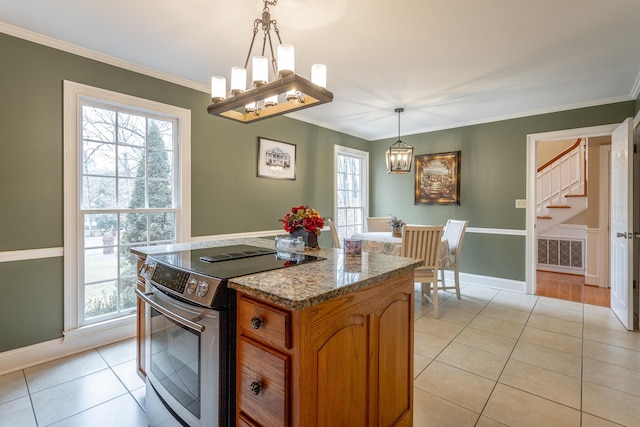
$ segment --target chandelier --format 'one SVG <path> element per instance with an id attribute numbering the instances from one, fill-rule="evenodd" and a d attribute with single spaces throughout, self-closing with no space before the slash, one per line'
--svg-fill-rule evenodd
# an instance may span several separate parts
<path id="1" fill-rule="evenodd" d="M 386 172 L 394 174 L 409 173 L 411 170 L 411 166 L 414 148 L 400 140 L 400 114 L 405 110 L 402 108 L 397 108 L 394 110 L 398 115 L 398 140 L 392 145 L 389 148 L 386 152 Z"/>
<path id="2" fill-rule="evenodd" d="M 231 73 L 230 92 L 227 92 L 226 79 L 220 76 L 212 77 L 211 88 L 212 104 L 208 106 L 208 113 L 244 123 L 249 123 L 333 101 L 333 94 L 326 89 L 326 67 L 321 64 L 313 64 L 310 81 L 295 73 L 294 56 L 294 49 L 292 45 L 282 43 L 276 19 L 272 19 L 268 6 L 275 6 L 278 0 L 263 0 L 264 6 L 261 18 L 255 19 L 252 37 L 244 67 L 233 67 Z M 264 34 L 260 54 L 252 58 L 252 88 L 246 89 L 248 67 L 255 41 L 260 28 Z M 278 42 L 276 59 L 272 43 L 272 28 Z M 269 64 L 273 70 L 274 80 L 269 81 Z"/>

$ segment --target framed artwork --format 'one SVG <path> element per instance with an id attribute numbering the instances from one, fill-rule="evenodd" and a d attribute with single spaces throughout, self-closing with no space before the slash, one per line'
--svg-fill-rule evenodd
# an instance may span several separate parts
<path id="1" fill-rule="evenodd" d="M 295 180 L 296 145 L 264 138 L 258 136 L 258 151 L 257 176 L 265 178 Z"/>
<path id="2" fill-rule="evenodd" d="M 415 156 L 415 205 L 431 204 L 452 205 L 460 205 L 460 165 L 461 151 L 442 153 L 421 155 Z"/>

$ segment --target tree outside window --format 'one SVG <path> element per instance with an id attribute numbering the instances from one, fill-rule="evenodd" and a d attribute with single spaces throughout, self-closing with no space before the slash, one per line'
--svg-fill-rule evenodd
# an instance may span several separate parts
<path id="1" fill-rule="evenodd" d="M 84 324 L 129 314 L 135 309 L 136 259 L 130 252 L 131 247 L 173 243 L 176 239 L 176 174 L 175 170 L 176 156 L 175 121 L 135 111 L 87 102 L 82 109 L 82 181 L 80 208 L 80 216 L 84 225 L 84 260 L 83 264 Z"/>

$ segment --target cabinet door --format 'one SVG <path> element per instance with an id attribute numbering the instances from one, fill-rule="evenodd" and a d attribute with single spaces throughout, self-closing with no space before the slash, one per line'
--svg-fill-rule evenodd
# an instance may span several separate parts
<path id="1" fill-rule="evenodd" d="M 302 370 L 313 372 L 312 377 L 303 378 L 303 383 L 315 385 L 306 397 L 317 402 L 317 410 L 315 414 L 303 410 L 301 426 L 412 426 L 413 374 L 413 275 L 408 273 L 357 293 L 339 297 L 309 310 L 310 353 L 304 355 L 307 366 L 303 365 Z"/>
<path id="2" fill-rule="evenodd" d="M 396 300 L 392 299 L 389 303 L 377 317 L 378 323 L 377 331 L 378 359 L 378 405 L 377 403 L 379 422 L 380 426 L 402 425 L 409 421 L 410 417 L 413 383 L 413 329 L 407 326 L 414 324 L 408 300 L 401 295 L 396 294 Z"/>
<path id="3" fill-rule="evenodd" d="M 337 325 L 331 334 L 316 342 L 317 368 L 317 426 L 367 426 L 368 376 L 369 363 L 368 358 L 367 319 L 363 316 L 350 316 L 350 319 L 340 319 L 340 323 L 344 320 L 348 321 Z"/>

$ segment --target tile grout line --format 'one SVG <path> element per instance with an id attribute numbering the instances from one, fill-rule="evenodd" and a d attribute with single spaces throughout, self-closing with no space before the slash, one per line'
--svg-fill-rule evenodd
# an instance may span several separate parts
<path id="1" fill-rule="evenodd" d="M 124 382 L 117 374 L 113 368 L 121 364 L 129 362 L 130 360 L 125 361 L 117 364 L 112 365 L 106 359 L 102 353 L 97 348 L 95 349 L 100 356 L 105 362 L 113 374 L 124 388 L 129 396 L 133 399 L 137 406 L 138 406 L 146 413 L 145 408 L 141 404 L 135 397 L 132 392 L 134 390 L 130 390 Z M 113 398 L 122 397 L 124 394 Z M 146 388 L 146 384 L 142 386 Z M 112 400 L 114 399 L 109 399 Z M 102 402 L 105 403 L 107 402 Z"/>
<path id="2" fill-rule="evenodd" d="M 485 415 L 484 416 L 484 412 L 490 399 L 494 392 L 507 365 L 511 359 L 511 357 L 521 337 L 535 307 L 539 300 L 539 298 L 537 298 L 535 303 L 529 312 L 529 314 L 525 323 L 517 338 L 515 343 L 508 356 L 506 361 L 493 385 L 492 389 L 487 398 L 484 404 L 477 421 L 476 422 L 476 427 L 478 423 L 483 416 L 487 418 L 491 419 L 497 422 L 502 423 L 501 422 Z M 493 301 L 497 295 L 498 295 L 503 291 L 499 291 L 489 302 Z"/>
<path id="3" fill-rule="evenodd" d="M 35 409 L 33 402 L 32 396 L 27 379 L 26 378 L 26 374 L 23 368 L 20 372 L 22 373 L 23 378 L 29 399 L 30 404 L 32 413 L 37 427 L 38 426 L 39 426 L 38 418 L 36 414 Z"/>

